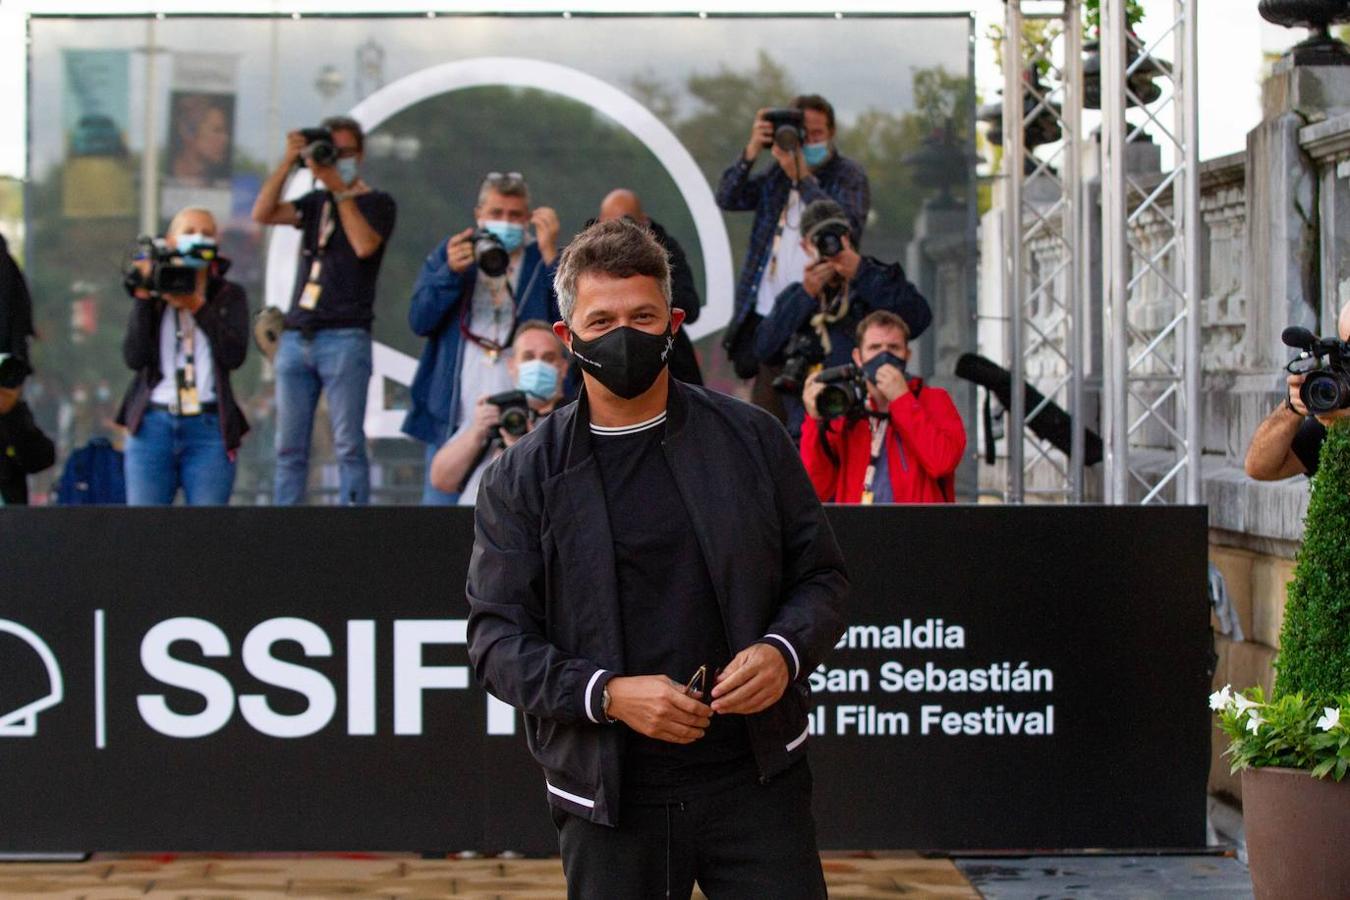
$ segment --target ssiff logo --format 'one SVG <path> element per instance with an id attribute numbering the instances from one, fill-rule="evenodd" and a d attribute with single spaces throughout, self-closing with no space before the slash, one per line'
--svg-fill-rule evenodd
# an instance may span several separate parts
<path id="1" fill-rule="evenodd" d="M 6 685 L 0 683 L 0 737 L 33 737 L 37 731 L 37 717 L 39 713 L 59 704 L 64 697 L 64 687 L 61 672 L 54 655 L 48 646 L 39 636 L 23 625 L 7 619 L 0 619 L 0 634 L 10 634 L 22 641 L 37 655 L 46 671 L 47 689 L 45 694 L 12 710 L 3 711 L 10 701 L 7 697 Z"/>

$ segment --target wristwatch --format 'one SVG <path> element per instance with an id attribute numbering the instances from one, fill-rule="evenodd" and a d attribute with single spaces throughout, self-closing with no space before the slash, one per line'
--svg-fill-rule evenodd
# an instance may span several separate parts
<path id="1" fill-rule="evenodd" d="M 606 723 L 613 724 L 619 720 L 610 717 L 609 712 L 611 701 L 611 696 L 607 686 L 602 689 L 601 704 L 602 717 L 605 719 Z"/>
<path id="2" fill-rule="evenodd" d="M 336 203 L 340 203 L 346 200 L 355 198 L 360 192 L 354 189 L 335 193 L 333 196 Z"/>

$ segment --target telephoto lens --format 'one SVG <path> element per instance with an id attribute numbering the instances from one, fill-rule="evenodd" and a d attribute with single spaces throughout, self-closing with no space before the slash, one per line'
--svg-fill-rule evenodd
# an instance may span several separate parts
<path id="1" fill-rule="evenodd" d="M 500 239 L 495 235 L 483 229 L 475 230 L 471 238 L 473 243 L 475 263 L 479 270 L 489 277 L 499 277 L 506 273 L 509 267 L 509 255 Z"/>

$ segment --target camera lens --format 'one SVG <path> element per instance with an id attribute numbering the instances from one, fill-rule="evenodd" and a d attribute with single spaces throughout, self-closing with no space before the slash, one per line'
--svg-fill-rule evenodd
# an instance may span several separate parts
<path id="1" fill-rule="evenodd" d="M 1324 414 L 1343 408 L 1350 403 L 1350 387 L 1334 374 L 1325 372 L 1318 372 L 1308 376 L 1301 390 L 1301 398 L 1311 414 Z"/>
<path id="2" fill-rule="evenodd" d="M 823 387 L 817 396 L 816 403 L 817 409 L 822 418 L 831 419 L 844 415 L 851 407 L 851 395 L 841 386 L 834 384 L 828 384 Z"/>
<path id="3" fill-rule="evenodd" d="M 782 149 L 790 152 L 796 150 L 799 145 L 799 134 L 796 126 L 792 124 L 782 124 L 776 130 L 774 136 L 774 142 Z"/>
<path id="4" fill-rule="evenodd" d="M 484 237 L 477 240 L 474 245 L 475 261 L 478 268 L 486 275 L 490 277 L 498 277 L 507 272 L 509 265 L 509 256 L 501 242 L 494 237 Z"/>
<path id="5" fill-rule="evenodd" d="M 513 437 L 523 436 L 528 431 L 528 416 L 525 410 L 518 408 L 509 408 L 503 412 L 500 422 L 500 429 Z"/>

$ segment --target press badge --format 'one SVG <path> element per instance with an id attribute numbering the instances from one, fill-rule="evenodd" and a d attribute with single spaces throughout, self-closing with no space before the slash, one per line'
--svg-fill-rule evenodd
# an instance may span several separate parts
<path id="1" fill-rule="evenodd" d="M 303 289 L 298 305 L 303 309 L 311 311 L 316 309 L 322 289 L 319 280 L 322 269 L 322 262 L 317 259 L 313 261 L 307 282 Z"/>
<path id="2" fill-rule="evenodd" d="M 201 414 L 202 408 L 196 384 L 179 388 L 179 415 L 186 416 L 193 416 Z"/>

